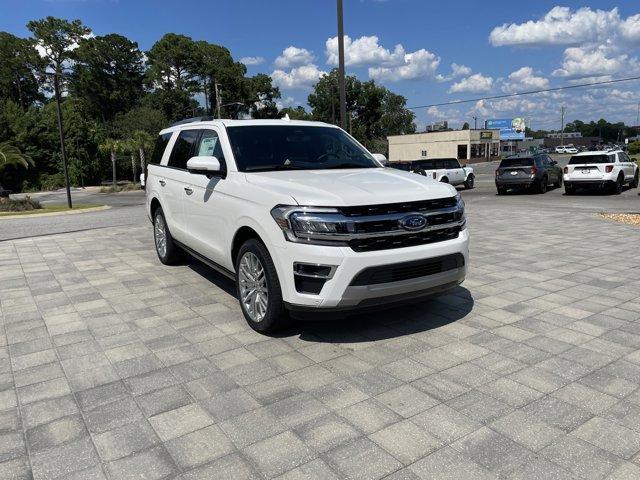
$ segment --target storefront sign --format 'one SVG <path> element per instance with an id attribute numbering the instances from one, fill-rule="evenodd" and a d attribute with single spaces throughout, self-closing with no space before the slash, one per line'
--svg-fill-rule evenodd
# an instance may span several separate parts
<path id="1" fill-rule="evenodd" d="M 490 129 L 500 129 L 500 140 L 524 140 L 525 136 L 525 120 L 522 118 L 514 118 L 512 119 L 498 119 L 486 120 L 485 124 L 485 128 Z"/>

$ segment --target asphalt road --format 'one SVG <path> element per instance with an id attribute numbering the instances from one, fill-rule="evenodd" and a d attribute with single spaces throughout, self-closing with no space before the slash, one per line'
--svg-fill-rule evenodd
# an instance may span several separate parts
<path id="1" fill-rule="evenodd" d="M 143 225 L 148 222 L 144 209 L 145 197 L 143 191 L 129 192 L 114 194 L 102 194 L 90 189 L 84 190 L 76 189 L 71 193 L 74 203 L 110 205 L 112 209 L 71 215 L 37 217 L 27 217 L 16 219 L 0 219 L 0 241 L 5 240 L 118 226 L 132 226 Z M 477 209 L 486 206 L 503 205 L 505 214 L 516 215 L 518 207 L 529 206 L 534 203 L 537 208 L 556 211 L 595 212 L 640 212 L 640 198 L 637 189 L 627 189 L 620 195 L 604 193 L 583 193 L 572 196 L 566 196 L 563 189 L 551 189 L 544 195 L 529 193 L 513 193 L 503 196 L 497 196 L 494 181 L 494 174 L 498 162 L 473 165 L 476 176 L 476 185 L 473 190 L 465 191 L 462 187 L 460 190 L 467 203 L 469 208 Z M 58 204 L 67 202 L 64 190 L 35 194 L 31 195 L 45 204 Z M 570 156 L 555 156 L 561 166 L 565 165 Z"/>
<path id="2" fill-rule="evenodd" d="M 113 194 L 102 194 L 89 190 L 82 191 L 78 189 L 72 192 L 72 201 L 76 204 L 94 204 L 109 205 L 111 209 L 69 215 L 65 214 L 53 216 L 29 217 L 10 219 L 0 219 L 0 241 L 21 238 L 118 226 L 135 226 L 149 223 L 144 209 L 145 199 L 144 191 L 128 192 Z M 66 204 L 66 192 L 62 191 L 42 193 L 32 195 L 44 204 Z"/>

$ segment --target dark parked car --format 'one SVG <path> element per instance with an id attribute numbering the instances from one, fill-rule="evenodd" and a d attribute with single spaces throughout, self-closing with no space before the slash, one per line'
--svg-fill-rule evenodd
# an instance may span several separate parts
<path id="1" fill-rule="evenodd" d="M 497 189 L 499 195 L 505 194 L 509 189 L 532 189 L 540 193 L 546 193 L 548 185 L 553 185 L 556 187 L 562 187 L 562 169 L 558 166 L 556 161 L 552 160 L 547 154 L 520 154 L 508 157 L 502 160 L 495 174 L 495 181 Z"/>

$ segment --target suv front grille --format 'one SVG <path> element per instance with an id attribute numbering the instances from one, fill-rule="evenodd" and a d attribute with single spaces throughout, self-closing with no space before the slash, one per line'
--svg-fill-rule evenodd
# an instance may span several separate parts
<path id="1" fill-rule="evenodd" d="M 363 252 L 408 247 L 450 240 L 457 238 L 461 229 L 460 225 L 451 228 L 408 234 L 400 234 L 396 236 L 385 236 L 354 239 L 347 243 L 355 252 Z"/>

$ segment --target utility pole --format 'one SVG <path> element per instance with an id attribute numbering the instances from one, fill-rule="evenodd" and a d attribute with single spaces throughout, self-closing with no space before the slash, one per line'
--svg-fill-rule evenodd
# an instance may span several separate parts
<path id="1" fill-rule="evenodd" d="M 337 0 L 338 45 L 339 61 L 339 76 L 338 80 L 339 86 L 340 111 L 341 128 L 346 129 L 346 103 L 345 80 L 344 49 L 344 39 L 343 16 L 343 0 Z"/>
<path id="2" fill-rule="evenodd" d="M 217 118 L 220 119 L 221 117 L 221 102 L 218 83 L 217 84 L 217 80 L 214 80 L 214 86 L 215 92 L 216 104 Z"/>
<path id="3" fill-rule="evenodd" d="M 61 154 L 63 166 L 63 172 L 65 180 L 68 209 L 72 209 L 72 202 L 70 190 L 70 184 L 68 172 L 67 160 L 65 146 L 65 140 L 63 128 L 63 122 L 60 101 L 59 78 L 57 70 L 53 73 L 54 79 L 54 92 L 56 103 L 57 120 L 58 126 L 61 150 Z"/>
<path id="4" fill-rule="evenodd" d="M 639 101 L 638 105 L 636 121 L 636 127 L 639 127 L 640 125 L 640 103 Z M 640 132 L 638 132 L 639 133 L 640 135 Z"/>
<path id="5" fill-rule="evenodd" d="M 563 105 L 561 108 L 561 127 L 560 140 L 560 144 L 561 146 L 564 145 L 564 120 L 565 108 Z"/>

